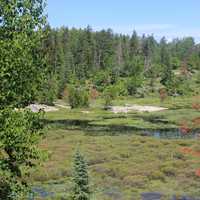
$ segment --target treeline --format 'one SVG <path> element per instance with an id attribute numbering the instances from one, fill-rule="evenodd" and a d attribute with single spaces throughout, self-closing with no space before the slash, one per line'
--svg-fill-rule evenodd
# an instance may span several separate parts
<path id="1" fill-rule="evenodd" d="M 83 29 L 79 29 L 63 27 L 58 29 L 53 29 L 48 25 L 45 30 L 48 32 L 48 36 L 43 43 L 44 50 L 47 54 L 47 59 L 49 72 L 44 85 L 39 95 L 39 99 L 47 103 L 52 101 L 56 98 L 62 98 L 66 85 L 78 83 L 80 85 L 85 84 L 86 80 L 90 82 L 97 90 L 101 92 L 108 86 L 120 83 L 120 87 L 124 87 L 124 92 L 128 95 L 134 95 L 139 91 L 139 93 L 146 93 L 142 90 L 154 91 L 157 90 L 156 80 L 159 80 L 160 87 L 165 87 L 169 94 L 182 94 L 188 90 L 188 84 L 186 84 L 189 74 L 194 72 L 200 69 L 200 45 L 195 44 L 193 37 L 188 37 L 181 39 L 175 39 L 169 43 L 164 37 L 158 42 L 153 35 L 144 35 L 140 38 L 134 30 L 131 36 L 119 34 L 114 34 L 111 29 L 99 31 L 93 31 L 91 27 Z M 178 69 L 182 76 L 177 77 L 174 72 Z"/>

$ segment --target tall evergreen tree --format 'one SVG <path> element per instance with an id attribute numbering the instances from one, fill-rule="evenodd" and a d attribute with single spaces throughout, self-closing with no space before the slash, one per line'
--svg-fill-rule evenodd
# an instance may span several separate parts
<path id="1" fill-rule="evenodd" d="M 139 39 L 137 35 L 136 31 L 133 31 L 133 33 L 130 40 L 130 58 L 132 58 L 137 55 L 138 55 L 139 51 Z"/>
<path id="2" fill-rule="evenodd" d="M 166 39 L 163 37 L 160 42 L 160 58 L 162 69 L 162 74 L 161 83 L 167 87 L 168 87 L 172 84 L 173 78 L 173 73 L 171 64 L 170 60 L 170 56 L 169 51 L 167 47 Z"/>

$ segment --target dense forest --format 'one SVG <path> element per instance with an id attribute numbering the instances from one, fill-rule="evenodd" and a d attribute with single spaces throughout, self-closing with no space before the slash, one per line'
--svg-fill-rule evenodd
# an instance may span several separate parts
<path id="1" fill-rule="evenodd" d="M 49 25 L 45 29 L 48 35 L 43 42 L 43 47 L 46 52 L 49 72 L 46 78 L 46 83 L 39 96 L 40 101 L 51 103 L 56 98 L 62 98 L 67 85 L 78 83 L 80 85 L 91 84 L 93 88 L 102 93 L 108 86 L 115 85 L 118 89 L 120 95 L 136 95 L 140 96 L 157 91 L 163 87 L 167 90 L 169 95 L 183 95 L 194 92 L 188 83 L 190 75 L 196 72 L 200 69 L 200 45 L 195 43 L 193 37 L 188 37 L 181 39 L 174 39 L 169 43 L 164 36 L 160 41 L 156 40 L 153 35 L 148 35 L 138 36 L 135 30 L 131 36 L 127 35 L 115 34 L 111 29 L 99 31 L 93 31 L 90 26 L 84 29 L 69 29 L 65 27 L 57 29 L 52 29 Z M 158 87 L 157 81 L 160 85 Z"/>

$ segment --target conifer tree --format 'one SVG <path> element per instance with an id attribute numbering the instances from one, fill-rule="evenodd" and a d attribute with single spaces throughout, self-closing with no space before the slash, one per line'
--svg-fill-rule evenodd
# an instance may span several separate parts
<path id="1" fill-rule="evenodd" d="M 89 180 L 88 172 L 87 169 L 87 165 L 85 160 L 83 156 L 78 150 L 75 154 L 74 159 L 73 179 L 73 181 L 74 185 L 72 195 L 72 200 L 89 200 L 90 198 Z"/>

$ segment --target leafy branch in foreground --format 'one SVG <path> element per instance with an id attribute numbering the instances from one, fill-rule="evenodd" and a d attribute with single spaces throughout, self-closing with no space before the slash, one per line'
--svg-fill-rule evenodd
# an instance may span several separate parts
<path id="1" fill-rule="evenodd" d="M 23 195 L 28 186 L 27 182 L 24 180 L 24 176 L 28 174 L 29 169 L 35 165 L 35 161 L 41 158 L 43 154 L 38 148 L 37 146 L 40 139 L 43 134 L 41 130 L 43 126 L 41 119 L 42 113 L 34 113 L 28 110 L 20 111 L 15 111 L 11 109 L 5 109 L 0 112 L 0 168 L 0 173 L 1 177 L 0 184 L 0 197 L 4 197 L 3 199 L 7 200 L 18 199 Z"/>

